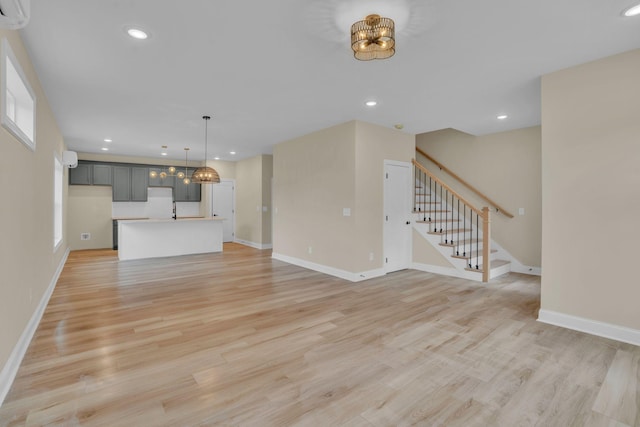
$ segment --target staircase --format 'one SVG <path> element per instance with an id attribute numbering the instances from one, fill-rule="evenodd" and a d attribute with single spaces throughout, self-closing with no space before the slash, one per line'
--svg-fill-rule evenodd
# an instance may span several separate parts
<path id="1" fill-rule="evenodd" d="M 450 187 L 414 160 L 415 189 L 414 194 L 413 227 L 422 236 L 448 260 L 455 272 L 455 276 L 486 282 L 510 271 L 510 262 L 501 257 L 503 251 L 493 247 L 490 235 L 490 211 L 488 207 L 481 209 L 475 207 Z"/>

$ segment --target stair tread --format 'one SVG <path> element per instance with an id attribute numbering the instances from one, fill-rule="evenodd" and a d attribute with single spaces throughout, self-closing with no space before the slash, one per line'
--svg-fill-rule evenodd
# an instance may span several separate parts
<path id="1" fill-rule="evenodd" d="M 453 222 L 461 222 L 459 221 L 461 220 L 448 218 L 449 219 L 437 219 L 429 221 L 419 220 L 414 221 L 417 223 L 434 223 Z"/>
<path id="2" fill-rule="evenodd" d="M 453 243 L 449 242 L 442 242 L 438 244 L 441 246 L 453 247 L 470 244 L 482 243 L 482 240 L 470 239 L 465 239 L 467 240 L 461 239 L 463 240 L 455 240 Z M 448 235 L 449 234 L 454 234 L 449 231 Z"/>
<path id="3" fill-rule="evenodd" d="M 464 255 L 450 255 L 454 258 L 463 259 L 469 259 L 474 258 L 477 256 L 482 256 L 482 251 L 472 251 Z M 498 251 L 495 249 L 491 249 L 490 253 L 495 253 Z"/>
<path id="4" fill-rule="evenodd" d="M 501 267 L 510 263 L 510 261 L 504 260 L 491 260 L 490 265 L 490 269 L 493 269 Z M 466 267 L 465 270 L 470 271 L 482 273 L 484 269 L 480 268 L 478 269 Z"/>
<path id="5" fill-rule="evenodd" d="M 464 233 L 472 231 L 471 229 L 450 229 L 452 230 L 447 230 L 448 235 L 449 234 Z M 444 235 L 445 233 L 445 231 L 439 232 L 441 231 L 428 231 L 427 234 L 438 235 Z"/>
<path id="6" fill-rule="evenodd" d="M 448 210 L 430 210 L 418 211 L 414 210 L 413 213 L 417 214 L 432 213 L 430 214 L 441 213 L 449 213 L 452 211 Z"/>

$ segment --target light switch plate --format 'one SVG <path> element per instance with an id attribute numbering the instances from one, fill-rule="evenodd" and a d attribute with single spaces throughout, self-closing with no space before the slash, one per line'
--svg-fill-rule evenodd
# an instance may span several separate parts
<path id="1" fill-rule="evenodd" d="M 343 217 L 344 215 L 346 217 L 351 216 L 351 209 L 349 208 L 343 208 Z"/>

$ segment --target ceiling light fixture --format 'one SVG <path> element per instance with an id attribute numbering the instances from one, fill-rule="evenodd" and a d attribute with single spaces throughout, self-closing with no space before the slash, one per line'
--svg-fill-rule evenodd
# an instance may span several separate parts
<path id="1" fill-rule="evenodd" d="M 155 169 L 150 170 L 149 175 L 150 178 L 154 179 L 158 177 L 162 180 L 166 178 L 175 176 L 179 179 L 183 179 L 185 176 L 185 172 L 177 171 L 177 168 L 173 166 L 169 166 L 165 172 L 164 166 L 159 174 Z M 165 145 L 161 146 L 162 150 L 161 155 L 166 157 L 168 154 L 165 149 L 169 148 Z"/>
<path id="2" fill-rule="evenodd" d="M 112 139 L 108 138 L 105 138 L 104 141 L 105 142 L 109 143 L 112 142 Z"/>
<path id="3" fill-rule="evenodd" d="M 496 117 L 498 118 L 496 119 L 500 120 L 504 120 L 509 117 L 506 115 L 500 115 Z"/>
<path id="4" fill-rule="evenodd" d="M 637 5 L 630 7 L 624 11 L 624 16 L 626 17 L 630 17 L 640 15 L 640 4 L 637 4 Z"/>
<path id="5" fill-rule="evenodd" d="M 140 29 L 134 28 L 129 28 L 128 30 L 127 28 L 127 33 L 133 38 L 140 40 L 144 40 L 148 38 L 148 34 L 144 31 Z"/>
<path id="6" fill-rule="evenodd" d="M 236 152 L 234 151 L 230 151 L 231 156 L 232 155 L 236 155 Z"/>
<path id="7" fill-rule="evenodd" d="M 185 171 L 184 173 L 180 172 L 181 177 L 182 176 L 184 185 L 187 185 L 191 183 L 191 179 L 188 176 L 188 172 L 187 168 L 188 164 L 188 151 L 191 150 L 187 147 L 184 148 L 185 152 Z"/>
<path id="8" fill-rule="evenodd" d="M 206 165 L 207 159 L 207 138 L 208 122 L 211 117 L 206 115 L 202 117 L 205 121 L 205 151 L 204 166 L 197 168 L 193 173 L 191 179 L 192 183 L 207 184 L 220 183 L 220 179 L 219 175 L 216 170 Z"/>
<path id="9" fill-rule="evenodd" d="M 105 147 L 101 148 L 102 151 L 109 151 L 109 148 Z"/>
<path id="10" fill-rule="evenodd" d="M 371 107 L 376 106 L 377 104 L 377 102 L 372 100 L 371 101 L 367 101 L 365 104 L 366 106 Z"/>
<path id="11" fill-rule="evenodd" d="M 355 22 L 351 27 L 351 46 L 354 53 L 354 57 L 359 60 L 366 61 L 377 59 L 385 59 L 389 58 L 395 54 L 395 25 L 393 19 L 382 17 L 376 14 L 372 14 L 367 16 L 364 20 Z"/>

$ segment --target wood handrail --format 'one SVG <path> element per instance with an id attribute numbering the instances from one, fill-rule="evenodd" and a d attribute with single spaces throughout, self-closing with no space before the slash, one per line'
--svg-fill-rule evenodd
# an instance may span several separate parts
<path id="1" fill-rule="evenodd" d="M 412 164 L 418 168 L 424 173 L 430 177 L 434 180 L 440 185 L 451 193 L 482 218 L 484 218 L 484 212 L 480 209 L 474 207 L 472 203 L 467 200 L 457 192 L 429 171 L 422 165 L 412 158 Z"/>
<path id="2" fill-rule="evenodd" d="M 423 156 L 457 180 L 467 187 L 484 200 L 494 207 L 496 210 L 509 218 L 513 218 L 515 216 L 509 212 L 505 209 L 492 200 L 459 176 L 442 164 L 418 147 L 416 147 L 416 151 Z"/>

